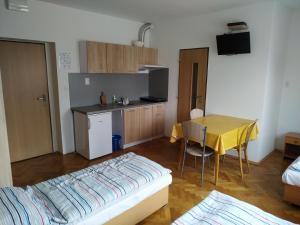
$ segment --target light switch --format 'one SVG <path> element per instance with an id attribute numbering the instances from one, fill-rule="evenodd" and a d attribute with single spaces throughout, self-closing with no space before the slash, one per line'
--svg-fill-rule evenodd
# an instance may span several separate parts
<path id="1" fill-rule="evenodd" d="M 85 80 L 85 84 L 86 86 L 90 85 L 90 78 L 86 77 Z"/>

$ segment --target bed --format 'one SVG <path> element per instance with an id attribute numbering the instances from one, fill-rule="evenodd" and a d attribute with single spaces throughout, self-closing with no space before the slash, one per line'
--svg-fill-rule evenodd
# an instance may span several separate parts
<path id="1" fill-rule="evenodd" d="M 265 225 L 272 224 L 289 225 L 294 224 L 284 220 L 283 220 L 256 207 L 252 205 L 234 198 L 230 196 L 224 194 L 217 191 L 212 191 L 204 200 L 187 212 L 182 216 L 172 223 L 172 225 L 197 225 L 204 224 L 233 225 L 231 224 L 240 225 L 250 224 L 257 225 L 263 224 Z"/>
<path id="2" fill-rule="evenodd" d="M 120 224 L 135 224 L 154 212 L 168 203 L 168 187 L 172 181 L 171 171 L 148 159 L 133 153 L 129 153 L 104 162 L 84 169 L 76 172 L 45 181 L 35 185 L 24 188 L 14 187 L 0 188 L 0 225 L 22 224 L 25 225 L 29 224 L 34 225 L 57 225 L 61 224 L 72 225 L 84 225 L 105 224 L 109 225 Z"/>
<path id="3" fill-rule="evenodd" d="M 284 190 L 283 197 L 284 195 L 284 200 L 293 204 L 299 205 L 300 207 L 300 155 L 285 171 L 283 174 L 282 179 L 283 184 L 284 182 Z"/>

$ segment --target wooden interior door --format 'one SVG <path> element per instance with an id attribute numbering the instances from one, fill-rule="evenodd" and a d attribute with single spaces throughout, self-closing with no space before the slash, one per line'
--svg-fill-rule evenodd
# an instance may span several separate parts
<path id="1" fill-rule="evenodd" d="M 178 91 L 178 95 L 177 118 L 178 122 L 186 121 L 190 119 L 190 112 L 193 108 L 197 108 L 202 109 L 205 113 L 206 97 L 207 70 L 208 64 L 208 58 L 209 48 L 200 48 L 198 49 L 184 49 L 180 50 L 179 76 Z"/>
<path id="2" fill-rule="evenodd" d="M 31 43 L 25 43 L 5 41 L 0 41 L 0 66 L 3 84 L 3 91 L 7 124 L 8 137 L 10 152 L 11 162 L 23 160 L 52 152 L 52 141 L 50 123 L 50 117 L 48 95 L 45 52 L 45 48 L 43 44 Z"/>

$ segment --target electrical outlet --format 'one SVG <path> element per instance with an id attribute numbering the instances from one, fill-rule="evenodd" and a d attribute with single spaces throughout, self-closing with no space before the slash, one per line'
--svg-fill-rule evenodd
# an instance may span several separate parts
<path id="1" fill-rule="evenodd" d="M 85 84 L 86 86 L 90 85 L 90 78 L 86 77 L 85 80 Z"/>

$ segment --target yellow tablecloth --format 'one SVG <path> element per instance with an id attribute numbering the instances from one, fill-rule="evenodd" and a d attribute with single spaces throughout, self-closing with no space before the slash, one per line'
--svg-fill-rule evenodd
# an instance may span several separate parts
<path id="1" fill-rule="evenodd" d="M 218 154 L 222 155 L 225 154 L 226 150 L 232 149 L 238 145 L 238 142 L 244 129 L 255 121 L 250 120 L 233 117 L 220 115 L 209 115 L 209 116 L 198 118 L 191 121 L 201 124 L 207 127 L 206 144 L 210 148 L 215 150 Z M 180 123 L 173 125 L 173 127 L 170 141 L 173 142 L 183 137 L 182 128 Z M 259 131 L 257 124 L 251 134 L 250 139 L 253 140 L 257 138 Z"/>

